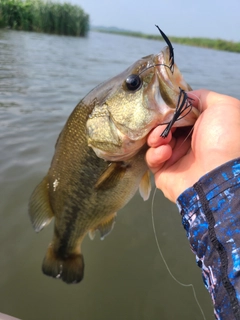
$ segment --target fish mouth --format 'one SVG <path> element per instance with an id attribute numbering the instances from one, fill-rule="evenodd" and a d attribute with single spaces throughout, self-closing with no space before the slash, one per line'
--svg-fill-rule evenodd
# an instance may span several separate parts
<path id="1" fill-rule="evenodd" d="M 124 104 L 123 112 L 120 114 L 111 95 L 100 109 L 97 105 L 88 121 L 88 144 L 94 151 L 98 157 L 108 161 L 126 161 L 138 153 L 138 152 L 146 143 L 148 135 L 154 128 L 160 125 L 167 125 L 168 129 L 166 137 L 172 127 L 186 127 L 194 125 L 199 115 L 199 111 L 192 106 L 188 109 L 180 104 L 180 112 L 176 115 L 178 107 L 181 92 L 184 92 L 191 91 L 191 87 L 185 81 L 176 64 L 171 65 L 170 51 L 167 46 L 157 54 L 142 58 L 140 66 L 128 69 L 123 74 L 125 79 L 130 74 L 140 74 L 144 84 L 133 93 L 136 94 L 136 101 L 134 101 L 134 107 L 137 111 L 133 112 L 133 108 L 128 109 L 129 103 Z M 125 103 L 124 97 L 128 98 L 129 92 L 125 90 L 126 84 L 124 79 L 124 86 L 122 86 L 120 98 Z M 100 127 L 99 123 L 103 124 Z"/>
<path id="2" fill-rule="evenodd" d="M 175 89 L 175 85 L 173 84 L 174 76 L 174 71 L 172 72 L 170 68 L 170 63 L 169 58 L 170 52 L 168 47 L 165 47 L 159 54 L 155 56 L 155 66 L 159 67 L 158 68 L 158 73 L 161 77 L 165 84 L 166 83 L 169 88 L 174 89 Z M 175 66 L 174 64 L 173 69 Z"/>
<path id="3" fill-rule="evenodd" d="M 173 90 L 178 96 L 179 92 L 179 88 L 180 88 L 186 91 L 191 91 L 192 89 L 184 79 L 181 73 L 176 64 L 172 65 L 170 59 L 169 61 L 170 53 L 169 47 L 165 47 L 159 54 L 155 56 L 154 61 L 156 68 L 157 66 L 157 71 L 158 75 L 160 78 L 160 84 L 162 84 L 162 86 L 167 87 L 171 94 L 172 96 Z M 163 97 L 164 99 L 164 94 Z"/>
<path id="4" fill-rule="evenodd" d="M 159 89 L 161 97 L 167 106 L 164 110 L 164 116 L 161 120 L 161 125 L 165 124 L 169 124 L 175 116 L 175 119 L 171 126 L 171 127 L 175 127 L 192 126 L 196 121 L 200 114 L 198 109 L 192 105 L 191 101 L 188 97 L 186 92 L 193 90 L 184 79 L 180 71 L 175 63 L 171 66 L 170 56 L 170 52 L 169 47 L 165 47 L 159 54 L 155 56 L 154 61 L 156 68 L 156 73 L 158 78 L 159 84 Z M 186 93 L 185 97 L 186 105 L 182 108 L 181 113 L 178 109 L 179 105 L 182 103 L 181 98 L 182 93 Z M 176 117 L 176 113 L 179 111 L 179 116 Z"/>

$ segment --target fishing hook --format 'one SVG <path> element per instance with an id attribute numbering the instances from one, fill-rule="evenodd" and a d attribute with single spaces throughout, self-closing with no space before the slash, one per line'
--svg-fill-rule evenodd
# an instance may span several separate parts
<path id="1" fill-rule="evenodd" d="M 169 48 L 170 53 L 169 56 L 169 64 L 170 62 L 169 68 L 171 71 L 173 75 L 174 71 L 174 49 L 169 39 L 164 32 L 160 29 L 158 25 L 154 25 L 157 27 L 163 38 L 167 44 Z"/>

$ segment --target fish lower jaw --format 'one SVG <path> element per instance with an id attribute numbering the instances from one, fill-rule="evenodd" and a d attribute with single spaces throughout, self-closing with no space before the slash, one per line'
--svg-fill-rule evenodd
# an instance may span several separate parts
<path id="1" fill-rule="evenodd" d="M 180 116 L 174 123 L 172 127 L 179 127 L 190 126 L 194 125 L 200 114 L 199 110 L 193 107 L 192 106 L 192 110 L 188 113 L 188 110 L 182 114 Z M 174 114 L 175 110 L 171 109 L 168 113 L 166 113 L 164 118 L 162 120 L 161 125 L 166 125 L 172 121 Z"/>
<path id="2" fill-rule="evenodd" d="M 193 107 L 192 106 L 192 111 L 187 114 L 186 115 L 182 114 L 179 120 L 178 120 L 174 123 L 173 127 L 180 127 L 189 126 L 193 126 L 197 120 L 200 114 L 199 110 Z"/>
<path id="3" fill-rule="evenodd" d="M 145 145 L 146 141 L 146 137 L 145 137 L 140 140 L 127 142 L 123 143 L 123 145 L 116 150 L 112 151 L 109 150 L 107 151 L 91 146 L 93 150 L 97 156 L 98 157 L 106 161 L 115 162 L 122 161 L 126 161 L 136 155 L 143 146 Z"/>

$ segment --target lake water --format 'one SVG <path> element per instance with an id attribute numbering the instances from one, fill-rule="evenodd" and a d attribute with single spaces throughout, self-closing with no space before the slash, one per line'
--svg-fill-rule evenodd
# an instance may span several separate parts
<path id="1" fill-rule="evenodd" d="M 192 289 L 179 286 L 169 275 L 157 249 L 152 227 L 151 212 L 151 201 L 143 202 L 138 193 L 134 198 L 119 214 L 113 232 L 102 242 L 98 236 L 92 241 L 86 237 L 82 248 L 85 260 L 85 276 L 82 283 L 75 285 L 67 285 L 61 281 L 44 276 L 41 271 L 42 260 L 52 235 L 52 224 L 37 235 L 33 230 L 27 214 L 28 199 L 33 189 L 47 171 L 53 154 L 55 141 L 68 116 L 80 99 L 99 83 L 122 71 L 140 57 L 159 52 L 166 45 L 162 42 L 91 32 L 87 39 L 22 32 L 0 30 L 0 216 L 0 312 L 8 314 L 24 320 L 66 320 L 113 320 L 203 319 L 192 293 Z M 195 257 L 190 251 L 176 206 L 163 198 L 159 190 L 156 195 L 153 208 L 157 234 L 163 253 L 171 271 L 181 282 L 194 284 L 198 298 L 207 319 L 214 319 L 210 298 L 202 282 L 200 269 L 195 266 Z M 240 54 L 230 53 L 178 45 L 174 45 L 175 59 L 185 78 L 194 89 L 204 87 L 240 98 Z"/>

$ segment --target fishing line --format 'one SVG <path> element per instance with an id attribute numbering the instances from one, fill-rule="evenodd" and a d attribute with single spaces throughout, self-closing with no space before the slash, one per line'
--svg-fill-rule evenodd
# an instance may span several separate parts
<path id="1" fill-rule="evenodd" d="M 172 72 L 170 66 L 166 64 L 162 63 L 156 63 L 158 64 L 154 64 L 147 67 L 144 68 L 146 69 L 143 69 L 140 73 L 139 71 L 139 76 L 146 71 L 151 68 L 153 68 L 159 66 L 163 66 L 167 68 Z"/>
<path id="2" fill-rule="evenodd" d="M 157 246 L 159 252 L 163 262 L 168 272 L 174 281 L 180 285 L 184 287 L 191 287 L 192 289 L 194 298 L 200 310 L 204 320 L 206 320 L 206 318 L 202 308 L 197 298 L 196 292 L 193 283 L 185 284 L 179 281 L 172 273 L 164 257 L 161 249 L 159 243 L 156 232 L 155 224 L 154 219 L 154 211 L 153 209 L 155 196 L 157 190 L 156 186 L 152 197 L 151 208 L 151 213 L 153 230 L 155 239 Z M 186 92 L 180 88 L 180 92 L 177 106 L 173 118 L 169 123 L 161 135 L 163 137 L 167 137 L 168 134 L 175 121 L 179 120 L 182 113 L 188 109 L 189 109 L 186 115 L 192 110 L 192 106 L 191 102 L 192 98 L 189 98 Z M 163 65 L 169 68 L 172 73 L 174 72 L 174 56 L 172 44 L 168 38 L 158 26 L 156 25 L 162 36 L 166 42 L 169 48 L 170 52 L 169 60 L 170 64 L 169 66 Z M 184 140 L 179 147 L 183 144 L 192 132 L 193 127 L 190 132 Z M 197 96 L 193 94 L 199 100 L 200 104 L 200 109 L 202 108 L 201 101 Z M 180 102 L 182 97 L 182 102 Z M 203 110 L 200 110 L 200 114 L 201 112 Z"/>
<path id="3" fill-rule="evenodd" d="M 199 100 L 198 108 L 200 112 L 201 115 L 202 112 L 202 103 L 199 97 L 194 94 L 191 92 L 192 95 Z M 188 138 L 190 136 L 194 129 L 195 123 L 194 125 L 191 129 L 189 133 L 187 135 L 183 141 L 183 142 L 179 145 L 178 150 Z"/>
<path id="4" fill-rule="evenodd" d="M 202 103 L 200 98 L 191 91 L 189 91 L 190 94 L 196 98 L 197 98 L 197 99 L 199 102 L 198 107 L 198 111 L 199 109 L 201 115 L 203 108 L 202 107 Z M 192 98 L 191 98 L 192 100 L 194 99 Z"/>
<path id="5" fill-rule="evenodd" d="M 161 249 L 159 243 L 157 236 L 154 219 L 154 209 L 153 211 L 154 205 L 154 201 L 157 189 L 156 186 L 155 188 L 152 199 L 151 206 L 151 211 L 152 223 L 154 235 L 158 250 L 160 254 L 162 260 L 168 272 L 174 281 L 178 283 L 180 286 L 187 287 L 191 287 L 192 289 L 194 298 L 198 307 L 199 308 L 204 320 L 207 320 L 205 316 L 204 312 L 198 300 L 194 286 L 192 283 L 188 284 L 185 284 L 179 281 L 172 273 L 164 257 Z"/>

